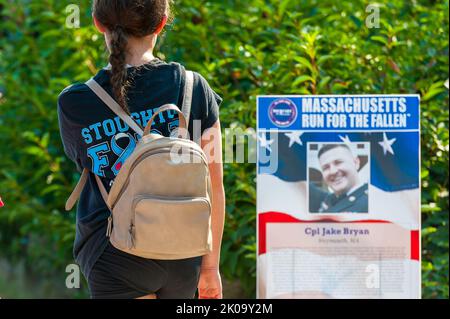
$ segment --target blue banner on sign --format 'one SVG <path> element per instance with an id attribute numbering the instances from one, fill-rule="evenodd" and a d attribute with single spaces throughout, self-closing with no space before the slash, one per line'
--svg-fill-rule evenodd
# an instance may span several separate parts
<path id="1" fill-rule="evenodd" d="M 258 97 L 258 129 L 272 129 L 314 131 L 322 130 L 327 131 L 361 131 L 374 130 L 378 131 L 391 130 L 415 130 L 419 128 L 419 95 L 334 95 L 332 96 L 264 96 Z"/>

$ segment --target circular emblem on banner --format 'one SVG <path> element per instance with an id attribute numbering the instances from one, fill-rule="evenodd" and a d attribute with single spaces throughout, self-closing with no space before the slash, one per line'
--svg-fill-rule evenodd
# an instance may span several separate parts
<path id="1" fill-rule="evenodd" d="M 278 99 L 271 103 L 268 110 L 268 114 L 269 118 L 274 125 L 281 127 L 287 127 L 291 125 L 296 119 L 298 114 L 297 109 L 295 103 L 288 99 L 282 98 L 283 99 Z"/>

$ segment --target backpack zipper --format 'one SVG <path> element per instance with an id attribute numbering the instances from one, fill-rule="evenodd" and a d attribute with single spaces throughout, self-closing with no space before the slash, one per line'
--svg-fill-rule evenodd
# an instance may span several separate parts
<path id="1" fill-rule="evenodd" d="M 127 245 L 129 249 L 135 248 L 135 222 L 136 214 L 135 209 L 137 204 L 143 199 L 147 199 L 164 202 L 170 201 L 171 202 L 181 203 L 185 203 L 190 200 L 198 202 L 202 202 L 206 203 L 209 207 L 210 213 L 212 209 L 212 206 L 209 198 L 205 197 L 171 197 L 148 195 L 139 195 L 133 200 L 132 207 L 132 217 L 129 230 L 129 235 L 127 239 Z"/>
<path id="2" fill-rule="evenodd" d="M 134 227 L 134 223 L 131 223 L 130 225 L 129 232 L 127 240 L 127 245 L 128 249 L 136 248 L 135 247 L 135 240 Z"/>
<path id="3" fill-rule="evenodd" d="M 138 157 L 130 168 L 129 170 L 130 172 L 141 162 L 146 158 L 153 155 L 165 153 L 170 153 L 170 149 L 169 148 L 165 148 L 152 152 L 146 153 Z M 128 174 L 126 181 L 122 187 L 114 202 L 111 206 L 111 211 L 113 210 L 116 204 L 120 199 L 129 183 L 129 176 Z M 203 154 L 196 150 L 192 149 L 191 148 L 190 153 L 190 154 L 194 153 L 198 154 L 201 158 L 204 164 L 207 165 L 207 163 L 203 155 Z"/>
<path id="4" fill-rule="evenodd" d="M 107 227 L 106 236 L 109 237 L 111 236 L 112 228 L 112 216 L 111 214 L 108 218 L 108 223 Z"/>

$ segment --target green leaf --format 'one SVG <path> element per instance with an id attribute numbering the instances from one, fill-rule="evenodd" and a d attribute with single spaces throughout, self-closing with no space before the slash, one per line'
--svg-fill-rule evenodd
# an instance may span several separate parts
<path id="1" fill-rule="evenodd" d="M 311 76 L 307 75 L 303 75 L 298 77 L 297 77 L 292 84 L 292 87 L 295 87 L 302 83 L 307 82 L 305 81 L 310 81 L 314 83 L 315 81 Z"/>
<path id="2" fill-rule="evenodd" d="M 431 100 L 432 98 L 441 93 L 448 90 L 444 87 L 444 82 L 437 82 L 430 86 L 430 87 L 428 91 L 422 96 L 421 101 L 424 102 Z"/>
<path id="3" fill-rule="evenodd" d="M 388 39 L 384 38 L 386 37 L 378 36 L 372 36 L 370 39 L 376 42 L 378 42 L 386 46 L 388 45 Z"/>

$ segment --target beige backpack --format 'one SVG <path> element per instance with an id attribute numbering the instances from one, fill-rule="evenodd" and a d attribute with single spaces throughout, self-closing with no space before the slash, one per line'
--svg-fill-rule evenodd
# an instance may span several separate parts
<path id="1" fill-rule="evenodd" d="M 112 213 L 108 220 L 107 234 L 113 246 L 125 252 L 146 258 L 168 260 L 181 259 L 204 255 L 211 251 L 211 185 L 207 160 L 202 148 L 196 143 L 184 137 L 164 137 L 150 132 L 154 117 L 165 110 L 173 110 L 179 113 L 179 133 L 187 133 L 191 105 L 193 85 L 193 73 L 187 70 L 182 111 L 174 104 L 166 104 L 156 110 L 143 131 L 139 126 L 93 78 L 86 83 L 102 101 L 142 137 L 133 151 L 121 168 L 108 195 L 97 174 L 95 177 L 103 199 Z M 85 168 L 77 185 L 66 203 L 66 210 L 71 210 L 80 195 L 89 173 Z M 179 156 L 178 150 L 182 150 L 183 156 Z"/>

